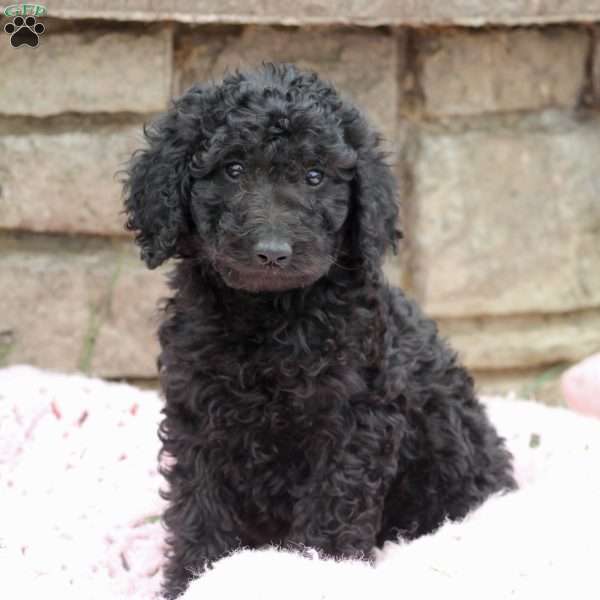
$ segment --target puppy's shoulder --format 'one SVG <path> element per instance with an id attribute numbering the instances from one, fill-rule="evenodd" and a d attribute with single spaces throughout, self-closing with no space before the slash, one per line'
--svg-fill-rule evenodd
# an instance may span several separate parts
<path id="1" fill-rule="evenodd" d="M 424 336 L 433 338 L 437 337 L 438 331 L 436 322 L 425 314 L 417 301 L 411 298 L 400 288 L 388 285 L 382 290 L 384 301 L 387 306 L 388 317 L 391 324 L 406 334 L 411 333 L 418 333 Z"/>

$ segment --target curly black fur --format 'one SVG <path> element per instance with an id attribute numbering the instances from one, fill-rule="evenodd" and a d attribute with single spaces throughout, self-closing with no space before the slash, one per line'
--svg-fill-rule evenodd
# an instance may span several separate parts
<path id="1" fill-rule="evenodd" d="M 133 157 L 125 187 L 129 229 L 136 231 L 143 258 L 151 269 L 170 257 L 180 258 L 169 282 L 175 295 L 167 302 L 161 332 L 160 378 L 166 400 L 161 431 L 169 506 L 163 518 L 170 535 L 164 592 L 171 599 L 184 590 L 190 578 L 236 547 L 270 544 L 314 547 L 329 555 L 368 558 L 374 546 L 399 536 L 409 539 L 432 531 L 446 519 L 460 518 L 494 492 L 514 488 L 510 457 L 474 394 L 472 379 L 415 304 L 386 284 L 381 271 L 382 256 L 398 239 L 395 180 L 379 148 L 380 139 L 360 112 L 316 76 L 287 65 L 266 65 L 257 71 L 231 75 L 218 85 L 195 86 L 173 104 L 172 109 L 146 130 L 148 146 Z M 258 256 L 265 243 L 286 256 Z M 310 170 L 324 175 L 320 184 L 305 178 Z"/>

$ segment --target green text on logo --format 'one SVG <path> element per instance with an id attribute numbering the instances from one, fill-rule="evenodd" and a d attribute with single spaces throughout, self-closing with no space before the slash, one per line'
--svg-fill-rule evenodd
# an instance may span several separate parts
<path id="1" fill-rule="evenodd" d="M 8 6 L 4 9 L 4 15 L 8 17 L 21 16 L 30 16 L 41 17 L 47 15 L 47 10 L 45 6 L 36 4 L 16 4 Z"/>

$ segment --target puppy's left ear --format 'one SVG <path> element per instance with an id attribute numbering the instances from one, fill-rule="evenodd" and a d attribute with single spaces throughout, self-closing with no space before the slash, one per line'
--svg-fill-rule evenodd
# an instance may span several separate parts
<path id="1" fill-rule="evenodd" d="M 190 150 L 199 143 L 203 128 L 201 123 L 207 108 L 207 91 L 199 86 L 191 89 L 173 104 L 172 109 L 143 129 L 147 146 L 134 154 L 128 166 L 124 183 L 124 202 L 127 215 L 126 229 L 136 232 L 136 241 L 141 249 L 141 256 L 149 268 L 154 269 L 170 257 L 176 254 L 179 243 L 189 230 L 188 208 L 191 180 L 189 169 Z"/>
<path id="2" fill-rule="evenodd" d="M 357 246 L 356 253 L 362 258 L 367 269 L 376 270 L 380 268 L 386 251 L 390 248 L 397 253 L 397 241 L 403 236 L 398 227 L 399 206 L 398 201 L 397 182 L 383 152 L 379 147 L 380 140 L 378 136 L 371 133 L 357 151 L 356 175 L 353 187 L 355 218 L 355 226 L 354 239 Z"/>

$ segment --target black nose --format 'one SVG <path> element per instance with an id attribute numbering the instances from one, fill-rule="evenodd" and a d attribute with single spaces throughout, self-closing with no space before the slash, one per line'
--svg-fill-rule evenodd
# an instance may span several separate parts
<path id="1" fill-rule="evenodd" d="M 266 266 L 276 266 L 283 267 L 287 265 L 292 255 L 292 249 L 289 243 L 283 240 L 273 239 L 260 240 L 255 246 L 254 249 L 256 261 L 259 265 Z"/>

